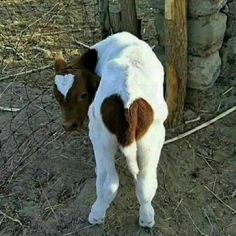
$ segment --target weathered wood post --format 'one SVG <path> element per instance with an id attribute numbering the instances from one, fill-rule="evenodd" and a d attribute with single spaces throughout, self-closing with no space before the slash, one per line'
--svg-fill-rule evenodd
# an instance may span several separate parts
<path id="1" fill-rule="evenodd" d="M 167 121 L 168 126 L 172 127 L 178 124 L 182 120 L 183 116 L 184 105 L 186 93 L 187 75 L 187 0 L 165 0 L 165 36 L 166 44 L 165 42 L 166 62 L 167 91 L 167 102 L 169 111 L 169 115 Z"/>
<path id="2" fill-rule="evenodd" d="M 110 35 L 110 27 L 109 10 L 109 0 L 99 0 L 100 22 L 101 29 L 102 39 L 104 39 L 108 36 Z"/>
<path id="3" fill-rule="evenodd" d="M 141 21 L 137 19 L 137 14 L 135 0 L 119 0 L 121 9 L 121 27 L 122 31 L 127 31 L 135 35 L 140 38 L 141 36 Z"/>
<path id="4" fill-rule="evenodd" d="M 116 10 L 110 9 L 109 0 L 99 0 L 100 21 L 101 29 L 102 39 L 104 39 L 108 36 L 114 33 L 121 31 L 121 12 L 118 10 Z"/>
<path id="5" fill-rule="evenodd" d="M 110 9 L 109 0 L 98 0 L 99 4 L 100 17 L 100 21 L 102 37 L 103 39 L 112 34 L 115 33 L 122 31 L 127 31 L 135 35 L 140 38 L 141 38 L 141 20 L 137 19 L 137 16 L 135 0 L 119 0 L 120 6 L 120 10 L 118 10 Z"/>

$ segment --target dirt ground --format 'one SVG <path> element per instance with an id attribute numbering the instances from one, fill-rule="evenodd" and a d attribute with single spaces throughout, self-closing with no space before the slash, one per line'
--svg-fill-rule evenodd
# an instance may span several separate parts
<path id="1" fill-rule="evenodd" d="M 42 236 L 97 235 L 148 235 L 171 236 L 196 236 L 200 235 L 219 236 L 236 236 L 236 112 L 186 138 L 164 146 L 157 171 L 159 186 L 153 202 L 156 212 L 156 224 L 152 230 L 142 229 L 138 226 L 138 207 L 132 178 L 126 167 L 125 158 L 118 152 L 116 159 L 117 168 L 120 176 L 120 187 L 119 192 L 109 211 L 104 225 L 92 226 L 86 221 L 95 196 L 95 166 L 92 147 L 87 134 L 86 123 L 83 133 L 65 133 L 61 127 L 60 112 L 51 91 L 53 69 L 49 69 L 43 71 L 16 77 L 0 82 L 0 107 L 21 108 L 17 112 L 0 111 L 0 230 L 0 236 L 26 235 Z M 90 5 L 93 1 L 55 1 L 17 0 L 13 1 L 1 1 L 0 10 L 0 62 L 0 78 L 23 71 L 41 67 L 50 64 L 55 54 L 61 51 L 66 55 L 73 54 L 77 47 L 73 43 L 75 39 L 90 45 L 99 38 L 98 23 L 96 17 L 91 17 L 92 12 L 95 12 L 96 6 Z M 200 116 L 200 120 L 189 124 L 183 124 L 174 129 L 167 129 L 167 139 L 186 131 L 214 117 L 218 114 L 236 105 L 236 81 L 229 81 L 225 78 L 220 78 L 212 89 L 202 92 L 188 90 L 185 114 L 185 122 Z M 144 17 L 144 38 L 152 45 L 156 40 L 153 28 L 153 10 L 139 0 L 139 16 Z"/>

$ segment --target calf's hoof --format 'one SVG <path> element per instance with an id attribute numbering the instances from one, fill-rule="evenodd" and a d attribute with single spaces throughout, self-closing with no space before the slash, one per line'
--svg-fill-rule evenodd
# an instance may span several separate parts
<path id="1" fill-rule="evenodd" d="M 155 222 L 154 220 L 147 222 L 149 221 L 145 221 L 140 219 L 139 221 L 139 225 L 142 227 L 147 228 L 152 228 L 154 226 Z"/>
<path id="2" fill-rule="evenodd" d="M 88 220 L 90 224 L 100 224 L 104 223 L 105 215 L 105 211 L 103 207 L 100 207 L 95 203 L 91 209 L 91 211 L 89 215 Z"/>
<path id="3" fill-rule="evenodd" d="M 94 224 L 100 224 L 104 223 L 104 218 L 98 218 L 94 217 L 90 212 L 88 220 L 90 224 L 96 225 Z"/>
<path id="4" fill-rule="evenodd" d="M 154 216 L 154 210 L 152 206 L 151 207 L 151 203 L 150 205 L 142 206 L 140 207 L 139 216 L 139 225 L 142 227 L 148 228 L 152 228 L 153 227 L 155 223 Z"/>

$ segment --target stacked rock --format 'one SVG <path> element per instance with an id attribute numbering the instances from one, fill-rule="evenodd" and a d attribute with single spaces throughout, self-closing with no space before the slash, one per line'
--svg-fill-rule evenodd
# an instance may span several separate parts
<path id="1" fill-rule="evenodd" d="M 234 83 L 231 85 L 236 85 L 236 0 L 228 0 L 226 5 L 224 9 L 224 12 L 227 16 L 227 27 L 223 46 L 220 52 L 222 61 L 222 71 L 221 76 L 225 77 L 229 80 L 228 81 Z"/>
<path id="2" fill-rule="evenodd" d="M 190 88 L 204 90 L 212 86 L 221 73 L 221 60 L 219 52 L 222 46 L 226 29 L 227 15 L 221 12 L 221 10 L 225 5 L 227 0 L 189 0 L 188 13 L 188 47 L 189 59 L 188 79 L 187 86 Z M 152 4 L 157 10 L 155 21 L 156 30 L 159 38 L 159 46 L 156 47 L 156 52 L 160 59 L 164 63 L 165 34 L 164 33 L 164 10 L 165 0 L 150 0 Z"/>

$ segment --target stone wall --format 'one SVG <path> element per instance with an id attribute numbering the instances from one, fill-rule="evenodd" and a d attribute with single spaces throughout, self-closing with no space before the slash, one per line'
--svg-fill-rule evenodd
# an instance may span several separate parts
<path id="1" fill-rule="evenodd" d="M 227 27 L 224 40 L 224 43 L 220 51 L 220 53 L 222 61 L 222 68 L 221 75 L 222 77 L 227 78 L 228 82 L 235 86 L 236 84 L 236 0 L 228 0 L 226 5 L 223 11 L 227 16 Z"/>
<path id="2" fill-rule="evenodd" d="M 188 36 L 189 70 L 187 87 L 191 88 L 203 90 L 211 87 L 219 76 L 228 74 L 232 70 L 236 71 L 232 61 L 232 56 L 235 61 L 236 41 L 236 0 L 189 0 L 188 21 Z M 159 39 L 159 44 L 156 48 L 156 52 L 160 59 L 164 62 L 165 39 L 164 30 L 164 0 L 150 0 L 152 7 L 156 8 L 157 12 L 155 22 L 157 32 Z"/>

